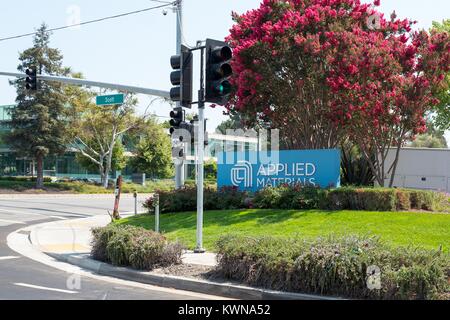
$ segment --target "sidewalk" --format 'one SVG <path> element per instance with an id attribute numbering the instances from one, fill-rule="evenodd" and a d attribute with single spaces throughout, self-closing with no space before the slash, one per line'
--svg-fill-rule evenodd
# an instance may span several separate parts
<path id="1" fill-rule="evenodd" d="M 24 228 L 13 233 L 8 237 L 13 243 L 19 235 L 28 234 L 29 248 L 21 251 L 26 252 L 35 251 L 46 257 L 55 259 L 57 263 L 64 263 L 102 275 L 119 279 L 158 286 L 230 298 L 250 300 L 336 300 L 341 298 L 286 292 L 282 292 L 251 287 L 223 281 L 219 282 L 206 280 L 199 278 L 177 276 L 170 273 L 161 274 L 155 271 L 140 271 L 129 268 L 113 266 L 109 264 L 93 260 L 90 255 L 91 228 L 105 226 L 110 223 L 110 218 L 107 214 L 80 219 L 57 221 Z M 210 268 L 216 266 L 216 255 L 212 253 L 199 254 L 187 251 L 182 256 L 183 264 L 187 267 L 194 265 L 203 268 Z M 21 247 L 27 246 L 22 243 Z M 123 217 L 130 216 L 122 214 Z"/>

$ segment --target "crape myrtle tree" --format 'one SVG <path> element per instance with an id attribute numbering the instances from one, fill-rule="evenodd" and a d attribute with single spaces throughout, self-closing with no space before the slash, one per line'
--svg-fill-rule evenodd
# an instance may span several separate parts
<path id="1" fill-rule="evenodd" d="M 288 149 L 317 149 L 337 147 L 345 138 L 356 144 L 371 168 L 378 184 L 385 186 L 385 176 L 390 173 L 394 176 L 400 147 L 406 142 L 425 130 L 424 114 L 438 103 L 435 87 L 444 79 L 444 73 L 449 70 L 449 34 L 444 32 L 412 32 L 413 21 L 397 19 L 394 13 L 388 20 L 374 8 L 380 4 L 379 0 L 371 4 L 361 4 L 359 0 L 264 0 L 258 9 L 252 10 L 242 15 L 233 14 L 235 23 L 227 39 L 234 49 L 234 76 L 232 80 L 236 91 L 227 106 L 228 112 L 241 114 L 248 124 L 263 123 L 280 130 L 281 143 Z M 397 147 L 396 159 L 390 168 L 386 168 L 385 161 L 390 147 Z"/>

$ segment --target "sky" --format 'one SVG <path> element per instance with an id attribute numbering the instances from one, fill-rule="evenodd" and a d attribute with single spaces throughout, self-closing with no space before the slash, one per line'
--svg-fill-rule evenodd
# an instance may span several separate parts
<path id="1" fill-rule="evenodd" d="M 91 80 L 139 86 L 169 91 L 171 85 L 169 79 L 171 69 L 169 61 L 176 49 L 176 15 L 169 10 L 165 16 L 162 8 L 151 11 L 93 24 L 54 32 L 51 38 L 51 46 L 59 48 L 64 57 L 64 66 L 70 66 L 74 72 L 82 72 L 87 79 Z M 160 4 L 150 0 L 98 0 L 94 1 L 82 0 L 24 0 L 20 1 L 2 0 L 0 4 L 0 38 L 33 32 L 43 21 L 52 28 L 72 24 L 77 21 L 76 15 L 81 22 L 155 6 Z M 224 39 L 232 25 L 231 11 L 242 13 L 259 6 L 260 0 L 184 0 L 184 39 L 188 45 L 193 46 L 197 40 L 211 39 Z M 419 21 L 416 28 L 429 28 L 433 21 L 441 21 L 450 17 L 450 0 L 382 0 L 379 10 L 388 15 L 395 10 L 400 18 L 408 18 Z M 32 36 L 8 41 L 0 41 L 0 71 L 16 72 L 19 52 L 32 46 Z M 16 90 L 8 84 L 8 78 L 0 76 L 0 105 L 14 104 Z M 207 107 L 208 131 L 213 131 L 216 126 L 226 118 L 222 113 L 224 109 L 220 107 L 213 109 Z M 149 109 L 165 120 L 171 108 L 167 103 L 155 102 Z M 152 98 L 139 94 L 139 111 L 146 110 Z M 446 137 L 450 143 L 450 131 Z M 373 1 L 363 0 L 368 3 Z"/>

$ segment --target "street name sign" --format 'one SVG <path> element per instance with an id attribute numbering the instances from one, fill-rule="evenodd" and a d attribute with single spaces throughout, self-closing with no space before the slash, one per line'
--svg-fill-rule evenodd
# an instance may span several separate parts
<path id="1" fill-rule="evenodd" d="M 265 151 L 223 152 L 218 154 L 218 187 L 233 186 L 242 191 L 256 191 L 268 187 L 273 187 L 285 184 L 292 185 L 303 185 L 316 186 L 321 188 L 336 187 L 340 187 L 340 150 L 334 149 L 327 150 L 301 150 L 279 151 Z"/>
<path id="2" fill-rule="evenodd" d="M 115 94 L 113 95 L 97 96 L 96 99 L 96 104 L 97 106 L 114 105 L 119 105 L 124 103 L 124 94 Z"/>

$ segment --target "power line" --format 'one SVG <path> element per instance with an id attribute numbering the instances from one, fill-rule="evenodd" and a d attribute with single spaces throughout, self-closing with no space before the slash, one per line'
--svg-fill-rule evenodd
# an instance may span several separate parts
<path id="1" fill-rule="evenodd" d="M 150 1 L 159 3 L 163 3 L 172 5 L 176 4 L 176 0 L 175 2 L 173 1 L 169 2 L 171 1 L 167 1 L 153 0 L 148 0 Z"/>
<path id="2" fill-rule="evenodd" d="M 97 19 L 83 22 L 76 24 L 54 28 L 48 29 L 47 32 L 59 31 L 60 30 L 91 24 L 104 21 L 118 18 L 126 16 L 145 12 L 166 7 L 173 5 L 173 2 L 169 3 L 164 2 L 164 4 L 139 10 L 124 13 Z M 31 36 L 37 34 L 37 32 L 28 33 L 9 37 L 4 38 L 0 38 L 0 42 L 15 39 Z M 156 0 L 151 0 L 154 1 Z"/>

